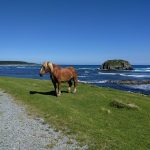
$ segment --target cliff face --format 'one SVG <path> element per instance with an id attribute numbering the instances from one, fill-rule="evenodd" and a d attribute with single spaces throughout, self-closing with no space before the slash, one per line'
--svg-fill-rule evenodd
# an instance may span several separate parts
<path id="1" fill-rule="evenodd" d="M 129 62 L 125 60 L 109 60 L 105 62 L 104 62 L 101 67 L 102 70 L 133 70 L 133 68 Z"/>

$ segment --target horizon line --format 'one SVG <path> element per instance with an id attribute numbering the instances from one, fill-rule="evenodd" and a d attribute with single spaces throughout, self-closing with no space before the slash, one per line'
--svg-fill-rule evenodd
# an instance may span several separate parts
<path id="1" fill-rule="evenodd" d="M 87 63 L 83 64 L 84 63 L 79 64 L 71 63 L 58 63 L 56 64 L 63 65 L 98 65 L 96 66 L 104 64 L 102 63 L 97 64 L 95 63 L 90 63 L 92 64 Z M 1 61 L 5 61 L 3 62 L 7 61 L 5 62 L 9 61 L 7 62 L 11 61 L 20 62 L 31 63 L 39 65 L 43 63 L 30 61 L 22 60 L 0 60 Z M 130 64 L 133 65 L 150 65 L 150 64 L 139 64 L 135 63 L 137 64 Z"/>

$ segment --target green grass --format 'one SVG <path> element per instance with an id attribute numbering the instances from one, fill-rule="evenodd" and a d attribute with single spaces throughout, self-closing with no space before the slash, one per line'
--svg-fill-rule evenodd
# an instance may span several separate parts
<path id="1" fill-rule="evenodd" d="M 90 145 L 89 149 L 98 150 L 136 150 L 150 150 L 150 97 L 137 94 L 133 94 L 126 92 L 115 90 L 108 88 L 101 88 L 85 84 L 79 84 L 78 86 L 77 93 L 75 94 L 63 92 L 61 96 L 57 97 L 50 95 L 49 91 L 53 91 L 53 87 L 50 81 L 41 80 L 25 79 L 8 78 L 0 77 L 0 88 L 5 90 L 8 93 L 15 97 L 16 100 L 20 101 L 29 106 L 31 112 L 35 113 L 44 118 L 47 123 L 49 123 L 58 130 L 62 131 L 66 134 L 71 136 L 75 135 L 77 140 L 82 143 L 87 143 Z M 131 103 L 136 105 L 140 108 L 137 110 L 115 108 L 110 105 L 110 103 L 115 100 L 125 103 Z M 67 91 L 66 83 L 62 87 L 62 91 Z"/>

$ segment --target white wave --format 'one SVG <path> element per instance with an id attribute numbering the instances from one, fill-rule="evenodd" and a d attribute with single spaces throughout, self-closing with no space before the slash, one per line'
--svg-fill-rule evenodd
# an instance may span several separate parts
<path id="1" fill-rule="evenodd" d="M 78 82 L 83 83 L 94 84 L 98 83 L 96 84 L 101 83 L 107 83 L 109 81 L 107 80 L 94 81 L 84 81 L 78 80 Z"/>
<path id="2" fill-rule="evenodd" d="M 77 77 L 84 78 L 88 76 L 86 76 L 79 76 Z"/>
<path id="3" fill-rule="evenodd" d="M 134 72 L 150 72 L 150 69 L 146 69 L 148 68 L 144 69 L 136 69 L 132 71 Z"/>
<path id="4" fill-rule="evenodd" d="M 79 68 L 76 70 L 96 70 L 98 68 Z"/>
<path id="5" fill-rule="evenodd" d="M 28 68 L 24 66 L 19 66 L 15 68 L 21 69 Z"/>
<path id="6" fill-rule="evenodd" d="M 134 72 L 139 72 L 143 71 L 139 69 L 135 69 L 135 70 L 132 71 Z"/>
<path id="7" fill-rule="evenodd" d="M 150 72 L 150 70 L 145 70 L 146 72 Z"/>
<path id="8" fill-rule="evenodd" d="M 83 69 L 83 70 L 87 69 L 91 69 L 92 68 L 77 68 L 82 70 Z"/>
<path id="9" fill-rule="evenodd" d="M 90 72 L 88 71 L 84 71 L 84 73 L 88 74 Z"/>
<path id="10" fill-rule="evenodd" d="M 98 72 L 98 74 L 107 75 L 119 75 L 116 73 L 110 73 Z"/>
<path id="11" fill-rule="evenodd" d="M 150 78 L 150 75 L 135 75 L 123 74 L 119 74 L 122 76 L 132 77 L 141 78 L 145 77 L 146 78 Z"/>
<path id="12" fill-rule="evenodd" d="M 131 88 L 144 90 L 149 91 L 150 89 L 150 84 L 143 84 L 141 85 L 126 85 L 127 87 L 131 87 Z"/>

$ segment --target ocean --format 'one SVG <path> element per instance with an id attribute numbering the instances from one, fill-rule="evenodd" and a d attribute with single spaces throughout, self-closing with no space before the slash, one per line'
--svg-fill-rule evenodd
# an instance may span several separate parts
<path id="1" fill-rule="evenodd" d="M 95 85 L 103 87 L 108 87 L 126 91 L 131 92 L 136 92 L 148 95 L 150 95 L 150 84 L 131 85 L 123 84 L 119 84 L 110 82 L 110 81 L 123 80 L 150 80 L 150 65 L 134 65 L 134 70 L 130 71 L 126 71 L 108 72 L 104 72 L 99 70 L 100 66 L 98 65 L 74 65 L 74 66 L 76 69 L 78 74 L 78 78 L 79 82 L 92 84 Z M 0 68 L 0 76 L 14 77 L 21 78 L 26 78 L 39 79 L 43 80 L 44 79 L 49 80 L 49 74 L 44 75 L 46 76 L 40 77 L 39 75 L 39 71 L 41 67 L 42 66 L 37 65 L 33 66 L 29 66 L 25 65 L 26 66 L 12 65 L 13 66 L 9 65 L 1 65 Z M 68 65 L 62 65 L 62 67 L 66 67 Z"/>

